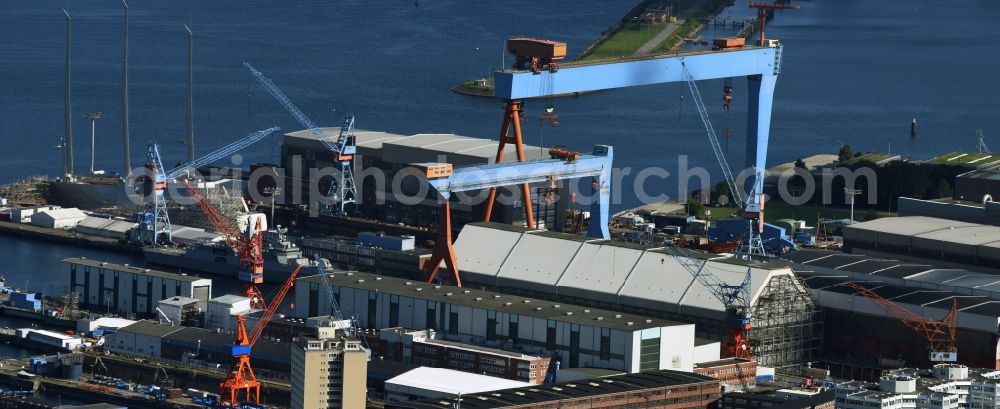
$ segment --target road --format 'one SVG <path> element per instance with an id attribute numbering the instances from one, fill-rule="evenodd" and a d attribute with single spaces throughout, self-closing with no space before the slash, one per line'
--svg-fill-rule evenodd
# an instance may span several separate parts
<path id="1" fill-rule="evenodd" d="M 633 56 L 644 55 L 651 53 L 655 48 L 666 39 L 684 23 L 688 17 L 696 13 L 704 7 L 707 0 L 699 0 L 694 3 L 686 10 L 678 15 L 678 19 L 676 23 L 670 23 L 659 33 L 637 49 L 633 54 Z"/>

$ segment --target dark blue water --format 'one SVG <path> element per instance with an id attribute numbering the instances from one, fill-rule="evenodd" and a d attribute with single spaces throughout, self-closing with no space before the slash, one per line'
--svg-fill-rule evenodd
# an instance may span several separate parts
<path id="1" fill-rule="evenodd" d="M 253 82 L 240 64 L 248 60 L 271 77 L 316 123 L 335 126 L 344 111 L 358 114 L 358 127 L 402 133 L 447 132 L 495 138 L 502 112 L 499 102 L 456 95 L 448 87 L 461 79 L 484 75 L 500 64 L 504 37 L 524 33 L 566 40 L 576 54 L 628 8 L 632 2 L 475 2 L 440 0 L 375 2 L 353 1 L 302 1 L 283 3 L 259 1 L 136 1 L 131 4 L 131 127 L 133 164 L 140 163 L 146 142 L 161 142 L 166 163 L 173 164 L 184 158 L 185 97 L 186 39 L 182 25 L 190 20 L 195 30 L 197 150 L 202 153 L 254 130 L 277 124 L 287 130 L 300 128 L 284 110 L 256 86 L 248 108 L 246 89 Z M 982 0 L 957 0 L 945 7 L 933 0 L 883 1 L 801 1 L 802 10 L 780 12 L 767 33 L 785 42 L 784 70 L 777 84 L 769 161 L 772 165 L 815 153 L 835 151 L 843 141 L 860 150 L 888 150 L 921 159 L 946 151 L 973 148 L 978 127 L 1000 148 L 999 77 L 991 74 L 1000 63 L 1000 39 L 992 29 L 1000 17 L 1000 3 Z M 60 161 L 56 145 L 62 134 L 62 85 L 64 22 L 60 8 L 67 6 L 74 17 L 74 128 L 77 170 L 86 169 L 90 129 L 82 114 L 100 110 L 98 168 L 120 170 L 120 104 L 121 10 L 115 1 L 41 2 L 7 0 L 0 16 L 0 136 L 6 148 L 0 151 L 0 182 L 34 173 L 58 174 Z M 718 172 L 691 102 L 678 109 L 677 102 L 683 83 L 603 92 L 555 102 L 563 123 L 558 129 L 540 129 L 534 119 L 545 103 L 528 103 L 527 143 L 566 144 L 584 150 L 597 142 L 617 145 L 616 165 L 634 169 L 659 165 L 676 174 L 677 155 L 690 154 L 689 162 Z M 721 111 L 721 81 L 707 81 L 701 86 L 717 128 L 731 127 L 730 160 L 741 164 L 745 126 L 745 86 L 737 80 L 734 113 Z M 279 142 L 276 136 L 245 151 L 248 160 L 276 160 Z M 646 186 L 650 193 L 666 192 L 676 197 L 676 180 L 652 180 Z M 627 177 L 619 209 L 638 204 Z M 722 16 L 745 16 L 751 13 L 741 1 Z M 909 122 L 915 116 L 920 123 L 919 137 L 909 138 Z"/>
<path id="2" fill-rule="evenodd" d="M 181 24 L 191 21 L 195 32 L 195 104 L 197 151 L 203 153 L 252 131 L 276 124 L 289 131 L 300 128 L 281 107 L 255 85 L 249 104 L 246 91 L 253 82 L 241 65 L 246 60 L 267 74 L 318 124 L 336 126 L 345 111 L 357 114 L 359 128 L 403 133 L 451 132 L 495 139 L 503 111 L 500 102 L 457 95 L 448 89 L 459 80 L 481 76 L 500 65 L 504 38 L 519 33 L 567 40 L 572 55 L 579 52 L 632 5 L 632 1 L 475 2 L 454 0 L 389 1 L 150 1 L 131 1 L 130 77 L 132 164 L 141 163 L 146 142 L 159 142 L 168 165 L 182 160 L 185 123 L 186 34 Z M 984 0 L 931 1 L 799 1 L 801 10 L 780 12 L 767 32 L 785 43 L 783 71 L 776 88 L 769 163 L 775 164 L 817 153 L 834 153 L 843 141 L 860 150 L 889 150 L 919 159 L 974 146 L 976 129 L 984 128 L 988 143 L 1000 150 L 999 77 L 994 74 L 1000 63 L 1000 38 L 993 29 L 1000 18 L 1000 2 Z M 6 0 L 0 14 L 0 183 L 31 174 L 58 174 L 61 161 L 56 146 L 63 131 L 64 6 L 74 15 L 73 117 L 77 171 L 86 170 L 90 126 L 82 114 L 95 110 L 105 114 L 98 124 L 97 168 L 120 170 L 120 104 L 121 10 L 117 1 L 55 1 Z M 638 169 L 659 165 L 676 175 L 678 155 L 689 155 L 688 162 L 719 174 L 691 100 L 678 108 L 678 94 L 686 89 L 682 83 L 597 93 L 555 101 L 562 126 L 541 129 L 536 118 L 546 102 L 527 103 L 526 142 L 545 145 L 564 144 L 583 150 L 598 142 L 616 145 L 616 166 Z M 36 291 L 55 290 L 68 281 L 58 259 L 82 255 L 122 262 L 138 262 L 130 257 L 0 238 L 3 274 L 16 286 L 25 281 Z M 731 127 L 730 162 L 742 164 L 746 106 L 744 81 L 736 80 L 734 111 L 726 114 L 721 108 L 722 81 L 710 81 L 700 84 L 717 129 Z M 279 139 L 273 137 L 245 151 L 248 161 L 277 161 Z M 677 180 L 650 180 L 647 191 L 676 195 Z M 639 204 L 627 177 L 618 209 Z M 721 16 L 748 16 L 750 12 L 741 0 Z M 916 116 L 920 134 L 911 140 L 908 125 Z"/>

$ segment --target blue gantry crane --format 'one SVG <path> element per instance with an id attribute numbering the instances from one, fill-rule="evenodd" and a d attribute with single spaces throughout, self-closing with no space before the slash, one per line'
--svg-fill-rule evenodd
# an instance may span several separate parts
<path id="1" fill-rule="evenodd" d="M 261 140 L 279 129 L 278 126 L 252 133 L 189 163 L 183 164 L 174 169 L 168 171 L 163 168 L 158 144 L 150 144 L 147 149 L 147 158 L 145 166 L 146 174 L 142 176 L 140 187 L 145 203 L 144 210 L 136 215 L 138 227 L 137 243 L 145 244 L 168 243 L 172 241 L 171 232 L 172 228 L 166 204 L 165 192 L 169 181 L 237 152 Z"/>
<path id="2" fill-rule="evenodd" d="M 733 192 L 744 198 L 740 215 L 759 224 L 763 209 L 762 194 L 764 173 L 766 162 L 774 87 L 781 68 L 783 47 L 778 41 L 767 41 L 764 46 L 747 46 L 656 55 L 616 60 L 562 63 L 554 70 L 505 69 L 494 73 L 495 96 L 506 101 L 507 108 L 501 133 L 501 151 L 505 143 L 512 143 L 523 149 L 521 128 L 518 124 L 523 100 L 531 98 L 544 98 L 559 95 L 569 95 L 601 90 L 648 85 L 743 77 L 747 79 L 749 94 L 747 142 L 745 165 L 754 172 L 743 187 L 736 186 Z M 525 214 L 531 214 L 530 203 L 525 202 Z M 509 136 L 508 126 L 514 124 L 514 136 Z"/>
<path id="3" fill-rule="evenodd" d="M 346 115 L 336 141 L 328 137 L 270 80 L 248 63 L 243 64 L 265 89 L 304 127 L 310 132 L 333 153 L 333 162 L 339 164 L 339 172 L 334 179 L 327 194 L 327 202 L 322 210 L 327 214 L 346 215 L 346 205 L 357 201 L 357 193 L 353 176 L 353 159 L 356 152 L 355 138 L 353 132 L 355 119 L 353 115 Z"/>
<path id="4" fill-rule="evenodd" d="M 135 216 L 138 222 L 137 239 L 139 243 L 153 244 L 158 243 L 172 243 L 171 233 L 172 229 L 166 205 L 165 193 L 167 176 L 163 169 L 159 153 L 159 144 L 152 144 L 148 146 L 145 168 L 146 175 L 141 179 L 142 194 L 146 201 L 143 212 Z"/>
<path id="5" fill-rule="evenodd" d="M 560 158 L 464 167 L 442 172 L 426 172 L 429 184 L 439 193 L 441 205 L 437 230 L 437 237 L 431 259 L 426 265 L 425 275 L 429 283 L 434 280 L 443 260 L 457 287 L 462 287 L 453 246 L 449 199 L 452 193 L 471 191 L 489 190 L 501 187 L 547 182 L 552 185 L 559 180 L 593 177 L 593 197 L 589 197 L 591 213 L 588 236 L 606 239 L 610 238 L 608 223 L 611 189 L 610 185 L 613 160 L 613 147 L 605 145 L 596 145 L 590 155 L 580 155 L 574 152 L 569 155 L 559 152 Z M 423 164 L 425 169 L 433 169 L 435 164 Z"/>

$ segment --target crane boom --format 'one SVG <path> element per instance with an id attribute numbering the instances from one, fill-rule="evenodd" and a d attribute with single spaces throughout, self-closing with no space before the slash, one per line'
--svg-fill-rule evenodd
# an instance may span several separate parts
<path id="1" fill-rule="evenodd" d="M 718 139 L 708 115 L 704 102 L 694 78 L 689 71 L 687 66 L 682 59 L 681 64 L 689 88 L 701 119 L 708 135 L 709 140 L 716 158 L 719 163 L 732 196 L 738 208 L 742 210 L 744 206 L 741 189 L 737 189 L 736 182 L 721 145 Z"/>
<path id="2" fill-rule="evenodd" d="M 671 246 L 665 246 L 666 252 L 686 270 L 717 299 L 724 305 L 731 321 L 731 333 L 728 342 L 728 349 L 732 357 L 747 359 L 752 359 L 753 356 L 747 333 L 751 326 L 751 296 L 750 292 L 751 276 L 751 268 L 747 266 L 747 271 L 743 280 L 739 285 L 728 284 L 707 268 L 708 260 L 699 261 L 684 253 L 681 249 Z"/>
<path id="3" fill-rule="evenodd" d="M 354 115 L 347 115 L 336 140 L 332 140 L 328 137 L 269 79 L 247 62 L 243 64 L 265 89 L 304 127 L 329 150 L 334 154 L 333 161 L 340 164 L 340 171 L 327 193 L 327 198 L 335 205 L 332 213 L 346 215 L 345 204 L 356 202 L 357 197 L 352 168 L 353 156 L 356 152 L 355 138 L 353 134 L 354 122 Z"/>
<path id="4" fill-rule="evenodd" d="M 854 282 L 847 282 L 846 286 L 855 290 L 881 308 L 891 317 L 899 321 L 927 339 L 930 352 L 929 356 L 931 361 L 944 361 L 953 362 L 957 360 L 957 350 L 955 341 L 957 329 L 956 323 L 957 313 L 957 299 L 952 298 L 952 305 L 950 310 L 941 320 L 934 320 L 923 317 L 888 300 L 866 287 Z"/>
<path id="5" fill-rule="evenodd" d="M 168 172 L 166 176 L 169 179 L 174 179 L 197 168 L 211 163 L 223 158 L 247 147 L 261 140 L 274 132 L 279 130 L 280 128 L 276 126 L 267 129 L 254 132 L 230 144 L 220 148 L 202 157 L 180 166 Z"/>
<path id="6" fill-rule="evenodd" d="M 314 254 L 317 268 L 317 273 L 320 277 L 328 299 L 330 303 L 331 311 L 331 315 L 338 321 L 343 320 L 343 317 L 334 294 L 332 286 L 327 275 L 327 268 L 329 264 L 329 261 L 320 257 L 319 254 Z"/>
<path id="7" fill-rule="evenodd" d="M 252 347 L 258 340 L 272 317 L 280 306 L 290 289 L 294 286 L 294 282 L 303 266 L 300 264 L 291 272 L 289 276 L 279 289 L 268 305 L 257 324 L 249 335 L 249 345 Z"/>

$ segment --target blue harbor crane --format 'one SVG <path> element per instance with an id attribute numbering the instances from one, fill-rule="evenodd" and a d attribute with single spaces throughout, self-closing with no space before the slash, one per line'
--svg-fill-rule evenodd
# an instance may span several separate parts
<path id="1" fill-rule="evenodd" d="M 591 155 L 584 155 L 561 148 L 553 148 L 549 152 L 552 159 L 473 166 L 452 169 L 450 164 L 421 164 L 429 183 L 439 193 L 441 206 L 437 228 L 437 238 L 431 258 L 426 265 L 425 275 L 429 283 L 434 280 L 443 261 L 455 284 L 461 288 L 461 280 L 453 246 L 450 216 L 450 197 L 452 193 L 495 189 L 506 186 L 523 186 L 534 183 L 547 183 L 554 188 L 556 181 L 568 179 L 593 178 L 591 205 L 591 213 L 588 236 L 606 239 L 611 239 L 608 225 L 613 157 L 613 147 L 605 145 L 595 145 Z"/>
<path id="2" fill-rule="evenodd" d="M 318 253 L 314 255 L 317 272 L 320 278 L 330 304 L 330 315 L 335 321 L 335 326 L 339 329 L 351 333 L 362 341 L 367 354 L 371 357 L 371 349 L 362 329 L 356 320 L 352 318 L 345 319 L 340 308 L 334 292 L 333 287 L 328 278 L 327 273 L 330 263 L 327 259 L 321 258 Z"/>
<path id="3" fill-rule="evenodd" d="M 179 177 L 237 152 L 261 140 L 279 129 L 277 126 L 252 133 L 210 153 L 200 158 L 168 171 L 163 168 L 158 144 L 150 144 L 147 149 L 147 157 L 145 167 L 145 175 L 140 176 L 138 189 L 145 201 L 144 210 L 136 215 L 136 219 L 139 225 L 136 240 L 139 244 L 147 244 L 168 243 L 172 242 L 171 232 L 172 228 L 167 208 L 165 194 L 169 180 L 175 180 Z"/>
<path id="4" fill-rule="evenodd" d="M 356 152 L 355 137 L 353 132 L 355 119 L 353 115 L 346 115 L 336 141 L 329 137 L 312 121 L 270 80 L 248 63 L 243 64 L 265 89 L 304 127 L 329 150 L 333 153 L 333 161 L 339 165 L 339 172 L 332 182 L 327 194 L 327 202 L 321 210 L 325 213 L 334 215 L 347 216 L 346 205 L 357 201 L 357 193 L 353 176 L 353 159 Z"/>
<path id="5" fill-rule="evenodd" d="M 501 151 L 505 142 L 515 144 L 519 150 L 523 150 L 523 137 L 518 122 L 523 100 L 528 99 L 550 98 L 559 95 L 574 95 L 595 91 L 638 86 L 685 82 L 697 93 L 692 81 L 745 77 L 748 85 L 748 122 L 745 166 L 754 172 L 743 186 L 733 186 L 732 192 L 741 202 L 740 215 L 749 221 L 747 226 L 760 225 L 763 217 L 763 182 L 767 156 L 774 87 L 781 68 L 783 46 L 777 40 L 768 40 L 763 46 L 738 44 L 714 50 L 702 50 L 610 60 L 562 63 L 548 69 L 526 69 L 519 67 L 494 72 L 495 97 L 505 100 L 507 107 L 501 134 Z M 518 55 L 519 58 L 544 58 L 553 53 L 545 51 L 553 42 L 540 41 L 533 47 L 514 52 L 533 55 Z M 742 241 L 744 248 L 759 239 L 759 232 L 749 227 Z M 525 213 L 531 215 L 530 202 L 525 201 Z M 514 124 L 514 136 L 509 138 L 508 126 Z M 713 138 L 712 144 L 718 158 L 717 140 Z M 729 184 L 732 173 L 724 170 Z M 704 123 L 710 129 L 707 116 L 703 116 Z M 704 109 L 703 102 L 698 108 Z"/>

